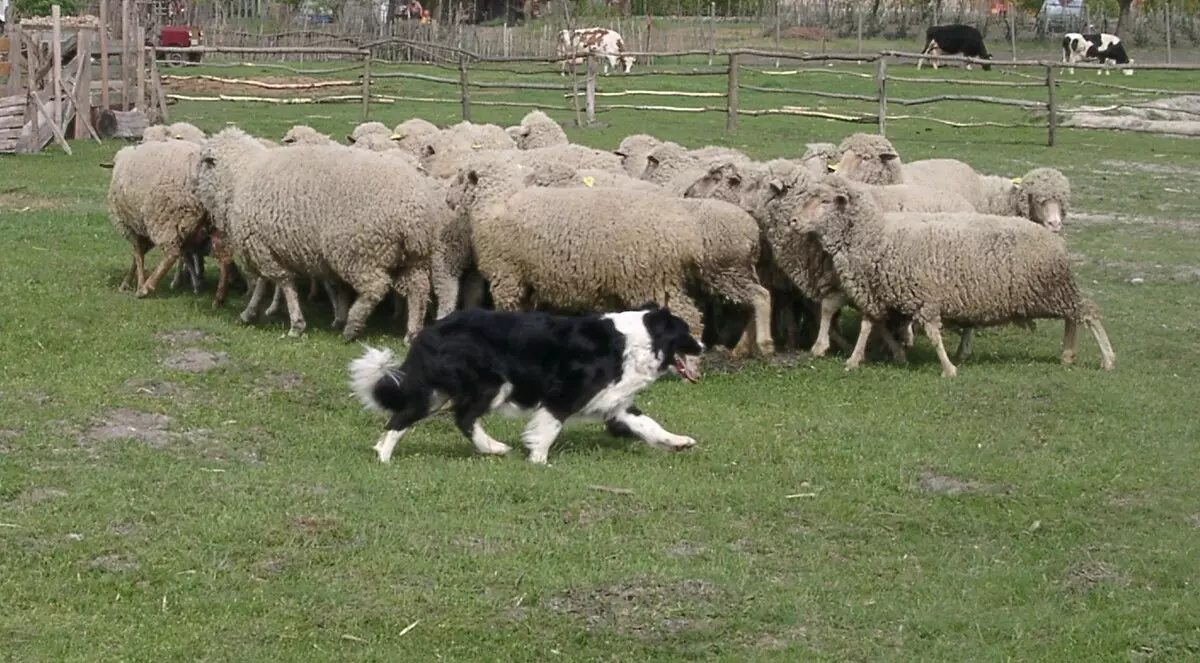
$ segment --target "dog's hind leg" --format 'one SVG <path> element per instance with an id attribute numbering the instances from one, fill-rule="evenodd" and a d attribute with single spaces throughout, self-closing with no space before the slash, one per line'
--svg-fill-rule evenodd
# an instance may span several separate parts
<path id="1" fill-rule="evenodd" d="M 529 461 L 538 464 L 547 464 L 548 452 L 563 426 L 562 422 L 549 411 L 544 408 L 538 408 L 534 412 L 522 434 L 523 442 L 529 450 Z"/>
<path id="2" fill-rule="evenodd" d="M 424 406 L 419 398 L 407 398 L 403 409 L 394 412 L 389 420 L 385 431 L 374 446 L 380 462 L 389 463 L 396 445 L 410 427 L 428 415 L 428 400 Z"/>
<path id="3" fill-rule="evenodd" d="M 499 388 L 485 386 L 480 388 L 472 394 L 464 395 L 455 398 L 453 407 L 455 422 L 460 431 L 472 441 L 478 453 L 488 455 L 505 455 L 511 450 L 509 446 L 497 441 L 485 432 L 477 420 L 491 409 L 493 401 L 500 392 Z"/>
<path id="4" fill-rule="evenodd" d="M 692 438 L 674 434 L 664 429 L 661 425 L 634 406 L 631 406 L 617 414 L 611 419 L 614 427 L 623 427 L 650 445 L 663 450 L 676 451 L 687 449 L 695 446 L 697 442 Z"/>

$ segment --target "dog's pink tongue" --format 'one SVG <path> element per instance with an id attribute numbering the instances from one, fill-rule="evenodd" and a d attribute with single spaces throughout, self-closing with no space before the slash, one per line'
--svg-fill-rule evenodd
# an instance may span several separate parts
<path id="1" fill-rule="evenodd" d="M 691 383 L 698 383 L 699 379 L 699 357 L 681 357 L 677 356 L 675 359 L 675 366 L 680 376 L 684 379 Z"/>

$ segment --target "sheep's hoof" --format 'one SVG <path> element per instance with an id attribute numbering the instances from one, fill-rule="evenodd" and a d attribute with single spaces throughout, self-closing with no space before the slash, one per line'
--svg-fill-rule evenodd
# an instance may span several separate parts
<path id="1" fill-rule="evenodd" d="M 826 341 L 826 343 L 820 343 L 814 344 L 810 350 L 810 354 L 814 357 L 822 357 L 829 351 L 829 345 Z"/>
<path id="2" fill-rule="evenodd" d="M 306 329 L 306 325 L 294 325 L 288 330 L 287 336 L 293 338 L 298 338 L 303 336 Z"/>
<path id="3" fill-rule="evenodd" d="M 144 288 L 139 290 L 135 294 L 135 298 L 141 299 L 147 297 L 155 291 L 149 288 Z"/>
<path id="4" fill-rule="evenodd" d="M 775 351 L 773 342 L 766 342 L 757 344 L 757 351 L 760 356 L 765 357 L 769 357 L 774 355 Z"/>
<path id="5" fill-rule="evenodd" d="M 1102 370 L 1111 371 L 1115 369 L 1115 361 L 1102 361 L 1101 366 Z"/>
<path id="6" fill-rule="evenodd" d="M 279 313 L 279 307 L 270 306 L 264 311 L 264 315 L 269 316 L 267 317 L 272 317 Z"/>
<path id="7" fill-rule="evenodd" d="M 1069 366 L 1074 364 L 1076 357 L 1073 352 L 1064 352 L 1061 356 L 1061 363 L 1064 365 Z"/>
<path id="8" fill-rule="evenodd" d="M 845 371 L 849 372 L 854 370 L 859 367 L 859 362 L 851 360 L 846 363 L 845 367 Z"/>
<path id="9" fill-rule="evenodd" d="M 212 308 L 217 309 L 223 308 L 225 303 L 223 299 L 214 299 L 212 302 Z"/>
<path id="10" fill-rule="evenodd" d="M 341 329 L 345 327 L 347 321 L 345 320 L 334 319 L 331 324 L 331 328 L 335 330 Z"/>
<path id="11" fill-rule="evenodd" d="M 343 330 L 343 339 L 347 342 L 351 342 L 357 339 L 362 329 L 357 327 L 353 328 L 346 326 Z"/>
<path id="12" fill-rule="evenodd" d="M 957 369 L 952 366 L 943 369 L 942 374 L 941 374 L 943 378 L 952 378 L 956 377 L 957 373 Z"/>

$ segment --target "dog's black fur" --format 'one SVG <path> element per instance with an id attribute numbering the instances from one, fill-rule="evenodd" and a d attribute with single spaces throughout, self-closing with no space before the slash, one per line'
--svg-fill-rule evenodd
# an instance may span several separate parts
<path id="1" fill-rule="evenodd" d="M 430 415 L 435 391 L 445 395 L 452 404 L 454 420 L 461 433 L 470 438 L 477 420 L 492 409 L 492 403 L 506 383 L 513 387 L 506 401 L 526 411 L 541 406 L 561 422 L 578 413 L 598 394 L 620 381 L 625 370 L 626 335 L 601 314 L 567 316 L 536 312 L 509 312 L 479 309 L 459 310 L 426 327 L 416 336 L 403 364 L 387 370 L 374 384 L 368 398 L 361 394 L 359 398 L 391 413 L 386 429 L 399 432 Z M 677 356 L 700 355 L 704 347 L 690 334 L 687 324 L 664 307 L 649 303 L 636 310 L 649 311 L 642 319 L 651 341 L 651 350 L 662 359 L 657 369 L 660 375 L 674 366 Z M 611 434 L 630 435 L 629 428 L 611 419 L 621 412 L 601 413 Z M 641 415 L 631 402 L 622 412 Z"/>

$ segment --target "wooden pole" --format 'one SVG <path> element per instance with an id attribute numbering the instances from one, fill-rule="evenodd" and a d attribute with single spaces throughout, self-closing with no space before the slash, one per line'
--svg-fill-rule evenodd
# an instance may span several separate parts
<path id="1" fill-rule="evenodd" d="M 460 54 L 460 63 L 459 61 L 460 75 L 461 103 L 461 115 L 463 121 L 470 121 L 470 95 L 468 82 L 468 74 L 467 59 L 465 54 Z"/>
<path id="2" fill-rule="evenodd" d="M 50 119 L 50 128 L 54 137 L 60 146 L 69 156 L 73 153 L 57 123 Z M 37 107 L 47 118 L 51 117 L 50 111 L 43 103 L 36 92 L 31 90 L 30 95 Z M 37 124 L 35 119 L 34 126 L 35 132 L 33 133 L 34 147 L 40 150 L 40 135 L 36 132 Z"/>
<path id="3" fill-rule="evenodd" d="M 1048 101 L 1047 105 L 1048 113 L 1048 147 L 1054 147 L 1056 142 L 1057 119 L 1056 114 L 1056 68 L 1052 66 L 1047 66 L 1047 72 L 1046 81 L 1048 89 Z"/>
<path id="4" fill-rule="evenodd" d="M 136 71 L 136 96 L 135 108 L 146 109 L 146 65 L 147 47 L 143 46 L 145 39 L 145 30 L 139 23 L 135 31 L 138 40 L 137 44 Z M 152 51 L 149 57 L 152 59 L 155 57 Z"/>
<path id="5" fill-rule="evenodd" d="M 715 11 L 716 5 L 715 0 L 710 2 L 710 27 L 709 42 L 710 50 L 708 62 L 708 66 L 712 66 L 716 50 L 716 30 Z"/>
<path id="6" fill-rule="evenodd" d="M 27 114 L 31 119 L 31 133 L 34 144 L 27 146 L 31 151 L 39 151 L 41 138 L 40 129 L 40 102 L 37 98 L 37 73 L 39 66 L 37 49 L 33 48 L 34 43 L 32 39 L 28 43 L 26 62 L 28 67 L 28 91 Z M 47 115 L 47 122 L 51 118 Z M 33 149 L 36 145 L 37 150 Z"/>
<path id="7" fill-rule="evenodd" d="M 595 102 L 597 67 L 595 55 L 589 52 L 588 57 L 587 77 L 585 90 L 586 110 L 587 121 L 589 126 L 595 122 Z"/>
<path id="8" fill-rule="evenodd" d="M 121 51 L 120 64 L 122 86 L 121 95 L 121 104 L 122 110 L 129 110 L 131 85 L 129 54 L 129 46 L 131 25 L 129 0 L 121 0 L 121 10 L 122 14 L 121 21 Z"/>
<path id="9" fill-rule="evenodd" d="M 61 18 L 59 5 L 55 4 L 51 7 L 52 25 L 52 80 L 54 105 L 53 110 L 54 114 L 51 121 L 55 125 L 62 126 L 64 117 L 63 100 L 61 94 L 62 80 Z"/>
<path id="10" fill-rule="evenodd" d="M 774 5 L 774 48 L 777 53 L 780 51 L 780 22 L 781 24 L 780 6 L 781 0 L 775 0 Z M 776 57 L 774 67 L 779 68 L 780 66 L 780 59 Z"/>
<path id="11" fill-rule="evenodd" d="M 863 26 L 863 13 L 861 4 L 855 9 L 856 16 L 857 54 L 861 56 L 862 52 Z"/>
<path id="12" fill-rule="evenodd" d="M 1172 61 L 1172 42 L 1171 37 L 1172 33 L 1171 14 L 1171 4 L 1169 0 L 1165 4 L 1166 38 L 1166 62 L 1171 65 Z"/>
<path id="13" fill-rule="evenodd" d="M 9 4 L 8 13 L 9 17 L 6 24 L 9 38 L 8 63 L 10 68 L 6 96 L 16 96 L 22 91 L 21 50 L 22 36 L 20 27 L 17 23 L 15 9 Z"/>
<path id="14" fill-rule="evenodd" d="M 887 103 L 886 90 L 886 84 L 887 56 L 883 56 L 878 59 L 876 78 L 878 94 L 878 113 L 877 120 L 879 135 L 886 136 Z"/>
<path id="15" fill-rule="evenodd" d="M 76 118 L 73 137 L 77 139 L 88 139 L 88 124 L 91 108 L 91 62 L 92 34 L 90 29 L 79 28 L 77 32 L 77 41 L 76 56 L 79 61 L 78 74 L 75 80 L 75 96 Z"/>
<path id="16" fill-rule="evenodd" d="M 737 52 L 729 53 L 729 61 L 727 78 L 728 82 L 727 93 L 727 112 L 726 129 L 727 133 L 731 133 L 736 132 L 738 123 L 738 92 L 739 64 Z"/>
<path id="17" fill-rule="evenodd" d="M 1007 12 L 1012 60 L 1017 61 L 1016 38 L 1016 32 L 1014 6 L 1011 0 L 1009 0 L 1007 7 Z"/>
<path id="18" fill-rule="evenodd" d="M 151 58 L 149 65 L 150 66 L 151 86 L 154 99 L 150 106 L 157 106 L 160 116 L 160 123 L 165 124 L 170 123 L 169 114 L 164 91 L 162 87 L 160 71 L 157 62 L 157 58 Z"/>
<path id="19" fill-rule="evenodd" d="M 110 108 L 109 72 L 108 9 L 108 0 L 100 0 L 99 11 L 99 47 L 101 54 L 100 58 L 101 96 L 100 104 L 105 110 Z"/>
<path id="20" fill-rule="evenodd" d="M 370 109 L 371 68 L 371 62 L 373 55 L 369 48 L 364 56 L 363 68 L 362 99 L 362 121 L 365 122 L 369 119 Z"/>

